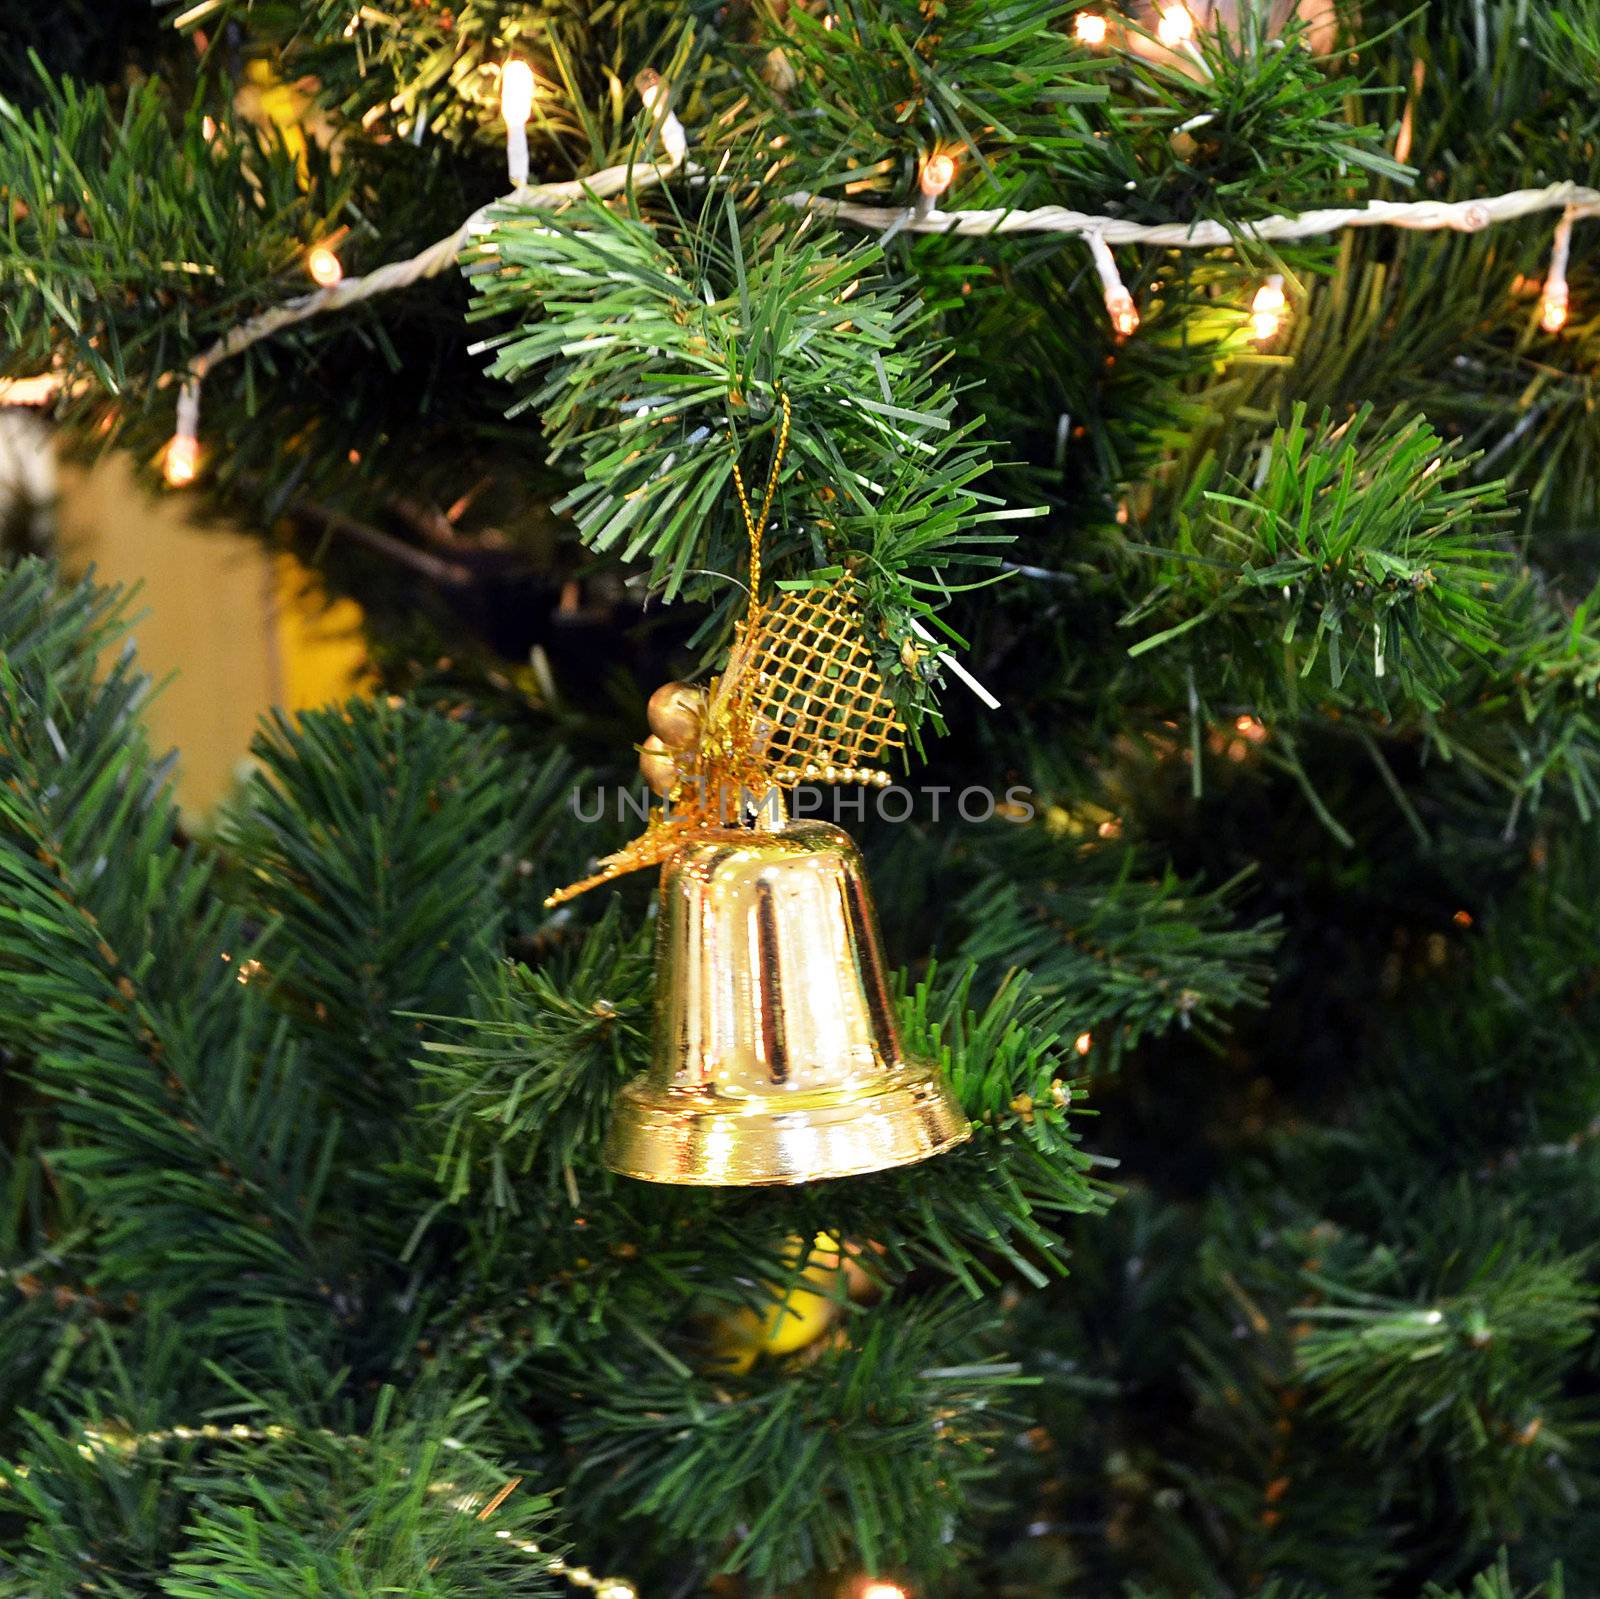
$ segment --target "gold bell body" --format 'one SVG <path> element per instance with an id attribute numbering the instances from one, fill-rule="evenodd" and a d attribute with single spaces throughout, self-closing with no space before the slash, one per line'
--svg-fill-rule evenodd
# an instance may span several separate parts
<path id="1" fill-rule="evenodd" d="M 799 820 L 769 830 L 730 828 L 703 833 L 662 867 L 657 937 L 654 1065 L 620 1093 L 604 1148 L 607 1165 L 630 1176 L 663 1183 L 705 1186 L 787 1184 L 860 1174 L 918 1162 L 964 1141 L 972 1130 L 935 1069 L 904 1055 L 861 858 L 849 836 L 827 823 Z"/>

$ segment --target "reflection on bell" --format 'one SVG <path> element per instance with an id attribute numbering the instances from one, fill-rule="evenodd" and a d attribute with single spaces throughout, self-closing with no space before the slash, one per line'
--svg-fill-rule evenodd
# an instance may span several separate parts
<path id="1" fill-rule="evenodd" d="M 800 821 L 768 831 L 729 828 L 703 837 L 669 861 L 662 871 L 656 962 L 656 1035 L 653 1067 L 619 1094 L 605 1145 L 605 1161 L 615 1171 L 654 1182 L 693 1185 L 791 1184 L 870 1172 L 920 1161 L 964 1141 L 972 1130 L 935 1069 L 903 1055 L 860 855 L 845 832 L 822 822 Z"/>

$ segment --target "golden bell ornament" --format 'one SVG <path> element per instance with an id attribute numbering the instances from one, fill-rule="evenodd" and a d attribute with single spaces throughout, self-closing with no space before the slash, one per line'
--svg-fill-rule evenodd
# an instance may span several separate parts
<path id="1" fill-rule="evenodd" d="M 861 857 L 846 833 L 819 821 L 796 821 L 772 828 L 708 830 L 673 854 L 662 868 L 656 950 L 656 1025 L 653 1067 L 619 1094 L 605 1145 L 605 1162 L 617 1172 L 655 1182 L 702 1186 L 788 1184 L 867 1173 L 917 1162 L 963 1142 L 972 1130 L 935 1068 L 907 1057 L 900 1039 Z"/>

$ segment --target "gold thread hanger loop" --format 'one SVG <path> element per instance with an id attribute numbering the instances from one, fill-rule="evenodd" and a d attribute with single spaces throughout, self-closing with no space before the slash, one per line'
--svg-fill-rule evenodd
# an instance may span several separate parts
<path id="1" fill-rule="evenodd" d="M 750 554 L 750 607 L 753 612 L 759 608 L 762 568 L 762 531 L 766 525 L 775 497 L 790 433 L 791 407 L 787 394 L 779 390 L 778 395 L 782 412 L 779 432 L 759 517 L 753 516 L 740 463 L 736 456 L 733 467 L 734 481 L 749 540 Z"/>

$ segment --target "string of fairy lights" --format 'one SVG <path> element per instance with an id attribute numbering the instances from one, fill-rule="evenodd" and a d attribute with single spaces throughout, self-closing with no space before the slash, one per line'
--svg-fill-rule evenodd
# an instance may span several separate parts
<path id="1" fill-rule="evenodd" d="M 1558 211 L 1549 263 L 1539 296 L 1539 326 L 1550 336 L 1562 332 L 1572 312 L 1568 272 L 1574 223 L 1600 216 L 1600 191 L 1568 182 L 1460 201 L 1372 202 L 1228 225 L 1213 221 L 1141 223 L 1059 207 L 942 210 L 938 204 L 959 176 L 958 151 L 937 148 L 922 155 L 910 204 L 876 206 L 798 191 L 785 198 L 796 207 L 887 237 L 903 232 L 993 236 L 1022 232 L 1077 236 L 1086 246 L 1112 328 L 1120 340 L 1134 336 L 1141 324 L 1141 311 L 1119 270 L 1112 246 L 1144 245 L 1163 249 L 1212 249 L 1304 239 L 1364 227 L 1472 233 L 1541 212 Z M 499 105 L 504 132 L 509 193 L 470 215 L 457 229 L 417 255 L 357 277 L 347 276 L 339 252 L 347 230 L 340 230 L 307 247 L 303 266 L 317 288 L 241 322 L 192 360 L 180 382 L 173 433 L 162 454 L 163 477 L 175 489 L 194 483 L 201 469 L 200 394 L 204 377 L 217 366 L 290 325 L 394 291 L 490 253 L 491 212 L 558 208 L 587 196 L 601 198 L 658 184 L 682 168 L 708 182 L 687 160 L 687 135 L 671 107 L 668 85 L 655 72 L 640 73 L 635 85 L 651 122 L 642 157 L 574 181 L 529 185 L 528 125 L 536 105 L 540 82 L 531 63 L 514 56 L 500 66 Z M 1198 23 L 1184 0 L 1166 0 L 1157 13 L 1154 41 L 1204 75 L 1210 70 L 1197 44 Z M 1282 274 L 1273 273 L 1255 289 L 1247 315 L 1248 336 L 1264 348 L 1280 338 L 1291 309 Z M 1098 11 L 1080 10 L 1074 17 L 1074 37 L 1088 48 L 1116 48 L 1151 37 Z M 0 381 L 0 404 L 50 404 L 64 389 L 57 373 Z"/>

